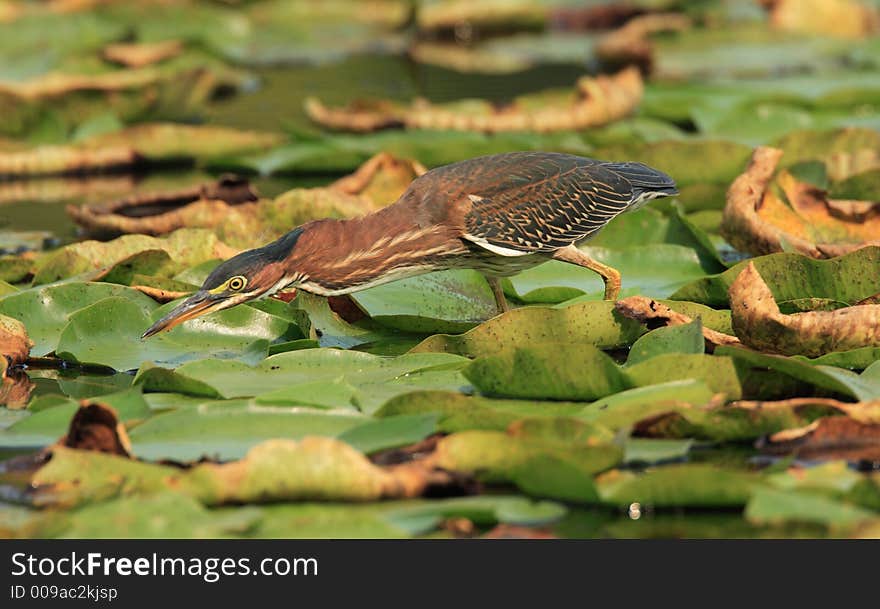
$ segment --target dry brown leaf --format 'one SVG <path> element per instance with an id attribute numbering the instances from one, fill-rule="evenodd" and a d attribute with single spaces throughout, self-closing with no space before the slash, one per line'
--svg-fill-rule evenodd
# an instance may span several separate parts
<path id="1" fill-rule="evenodd" d="M 175 191 L 143 194 L 104 204 L 85 206 L 68 205 L 67 213 L 88 232 L 103 234 L 137 233 L 155 235 L 165 234 L 180 228 L 213 228 L 225 242 L 243 247 L 253 246 L 256 235 L 266 239 L 277 236 L 306 221 L 324 217 L 348 217 L 367 213 L 395 201 L 414 179 L 427 171 L 418 161 L 400 160 L 386 153 L 380 153 L 371 158 L 354 172 L 325 187 L 299 188 L 287 192 L 272 200 L 258 200 L 256 192 L 243 180 L 228 176 L 215 183 Z"/>
<path id="2" fill-rule="evenodd" d="M 436 105 L 424 100 L 417 100 L 408 106 L 401 106 L 388 101 L 372 102 L 356 102 L 344 108 L 330 108 L 315 98 L 308 98 L 305 102 L 306 114 L 316 123 L 332 129 L 362 132 L 385 128 L 403 126 L 407 128 L 484 132 L 488 133 L 514 131 L 548 132 L 583 129 L 605 125 L 625 117 L 632 113 L 641 101 L 644 85 L 637 69 L 628 68 L 610 76 L 583 77 L 576 83 L 574 96 L 568 99 L 550 100 L 538 105 L 523 98 L 501 107 L 481 100 L 468 100 L 450 105 Z"/>
<path id="3" fill-rule="evenodd" d="M 880 245 L 880 208 L 875 205 L 860 206 L 853 203 L 829 200 L 825 192 L 805 183 L 799 182 L 787 171 L 780 172 L 776 182 L 788 200 L 788 205 L 770 187 L 782 150 L 768 147 L 759 147 L 754 152 L 747 170 L 737 178 L 728 189 L 721 229 L 722 234 L 735 248 L 756 255 L 760 255 L 783 251 L 783 243 L 803 254 L 816 258 L 827 258 L 841 255 L 869 245 Z"/>
<path id="4" fill-rule="evenodd" d="M 70 422 L 67 433 L 57 442 L 62 446 L 75 449 L 108 453 L 128 458 L 132 457 L 131 445 L 124 426 L 118 419 L 113 408 L 99 403 L 92 403 L 87 400 L 83 400 Z"/>
<path id="5" fill-rule="evenodd" d="M 26 373 L 21 370 L 10 369 L 9 366 L 25 362 L 28 358 L 33 343 L 28 336 L 24 325 L 16 319 L 0 314 L 0 405 L 4 405 L 8 408 L 20 408 L 26 405 L 35 386 Z"/>
<path id="6" fill-rule="evenodd" d="M 751 261 L 734 281 L 729 291 L 732 314 L 732 326 L 737 336 L 745 345 L 758 350 L 786 355 L 801 355 L 812 357 L 835 351 L 843 351 L 870 346 L 880 346 L 880 305 L 862 305 L 827 311 L 813 311 L 786 315 L 781 313 L 772 293 Z"/>
<path id="7" fill-rule="evenodd" d="M 762 4 L 769 10 L 771 24 L 774 28 L 787 31 L 811 33 L 849 38 L 862 38 L 877 33 L 880 29 L 880 14 L 875 7 L 856 0 L 762 0 Z"/>
<path id="8" fill-rule="evenodd" d="M 615 309 L 622 315 L 646 324 L 651 328 L 662 326 L 674 326 L 688 324 L 694 320 L 688 316 L 675 311 L 666 305 L 653 299 L 642 296 L 632 296 L 620 300 L 615 303 Z M 702 332 L 707 345 L 713 348 L 720 345 L 739 345 L 740 341 L 737 337 L 722 333 L 703 326 Z"/>
<path id="9" fill-rule="evenodd" d="M 90 233 L 138 233 L 154 235 L 165 234 L 182 227 L 201 228 L 210 228 L 226 215 L 229 205 L 238 205 L 257 201 L 259 196 L 255 189 L 244 179 L 231 175 L 227 175 L 214 182 L 171 191 L 136 194 L 114 201 L 92 205 L 68 205 L 66 211 L 75 222 Z"/>
<path id="10" fill-rule="evenodd" d="M 364 196 L 371 200 L 378 208 L 396 200 L 401 194 L 401 185 L 408 185 L 414 178 L 419 177 L 427 172 L 427 168 L 417 160 L 399 159 L 386 152 L 380 152 L 369 159 L 352 173 L 333 182 L 329 187 L 344 193 L 357 196 Z"/>
<path id="11" fill-rule="evenodd" d="M 619 28 L 602 37 L 597 43 L 595 52 L 601 61 L 608 65 L 615 66 L 633 65 L 637 66 L 645 73 L 650 73 L 654 63 L 654 50 L 650 38 L 651 34 L 662 32 L 678 32 L 686 30 L 691 26 L 691 21 L 687 16 L 675 13 L 663 13 L 642 15 L 635 17 Z"/>
<path id="12" fill-rule="evenodd" d="M 132 68 L 139 68 L 154 64 L 179 55 L 183 49 L 183 43 L 178 40 L 166 40 L 152 43 L 121 43 L 111 44 L 103 49 L 102 54 L 105 60 Z"/>
<path id="13" fill-rule="evenodd" d="M 848 417 L 833 416 L 822 418 L 803 428 L 788 430 L 774 434 L 758 442 L 758 446 L 764 453 L 792 455 L 798 458 L 809 460 L 828 460 L 843 459 L 851 461 L 880 461 L 880 424 L 860 422 Z"/>
<path id="14" fill-rule="evenodd" d="M 28 336 L 25 326 L 18 320 L 4 315 L 0 315 L 0 356 L 3 356 L 9 363 L 14 365 L 26 361 L 33 343 Z"/>

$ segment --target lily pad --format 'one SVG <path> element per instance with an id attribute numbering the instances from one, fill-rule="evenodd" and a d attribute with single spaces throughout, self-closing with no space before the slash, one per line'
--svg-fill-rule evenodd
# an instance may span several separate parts
<path id="1" fill-rule="evenodd" d="M 705 348 L 701 322 L 697 320 L 684 325 L 659 328 L 648 333 L 639 338 L 631 348 L 627 360 L 627 364 L 635 364 L 649 359 L 654 356 L 669 352 L 695 354 L 702 354 Z"/>
<path id="2" fill-rule="evenodd" d="M 567 400 L 594 400 L 630 388 L 631 384 L 612 359 L 596 348 L 589 345 L 578 345 L 571 343 L 540 343 L 529 347 L 519 347 L 499 354 L 479 357 L 466 369 L 465 374 L 484 395 L 498 397 Z M 591 371 L 588 375 L 584 374 L 585 369 Z"/>
<path id="3" fill-rule="evenodd" d="M 0 313 L 10 316 L 24 323 L 34 344 L 32 351 L 35 356 L 43 356 L 55 351 L 58 341 L 70 315 L 101 300 L 112 297 L 122 298 L 144 309 L 156 305 L 149 298 L 138 292 L 126 287 L 103 283 L 89 283 L 72 282 L 30 289 L 10 294 L 0 299 Z"/>
<path id="4" fill-rule="evenodd" d="M 129 432 L 135 457 L 150 460 L 172 460 L 182 462 L 196 461 L 203 457 L 224 460 L 241 459 L 250 448 L 267 439 L 278 438 L 300 439 L 306 436 L 321 435 L 335 437 L 366 423 L 365 417 L 351 411 L 335 411 L 293 407 L 261 406 L 247 400 L 232 400 L 227 402 L 209 403 L 194 407 L 187 407 L 154 416 Z"/>
<path id="5" fill-rule="evenodd" d="M 269 341 L 301 336 L 298 327 L 287 320 L 270 315 L 251 307 L 235 307 L 175 328 L 169 332 L 149 339 L 139 338 L 144 330 L 169 307 L 159 307 L 150 300 L 138 302 L 119 296 L 113 296 L 99 301 L 70 315 L 69 320 L 59 338 L 56 353 L 63 359 L 76 362 L 105 365 L 118 370 L 136 369 L 144 362 L 179 363 L 183 361 L 203 358 L 209 355 L 216 358 L 235 358 L 253 362 L 259 361 L 267 355 Z M 129 337 L 127 343 L 121 337 Z M 221 327 L 224 333 L 216 332 Z"/>
<path id="6" fill-rule="evenodd" d="M 397 281 L 352 294 L 353 300 L 376 322 L 402 331 L 422 333 L 435 332 L 458 332 L 468 330 L 484 320 L 492 317 L 498 312 L 493 295 L 485 279 L 476 271 L 444 271 Z"/>
<path id="7" fill-rule="evenodd" d="M 494 318 L 460 335 L 436 335 L 426 339 L 410 351 L 416 353 L 437 351 L 470 356 L 492 355 L 519 346 L 541 343 L 569 343 L 595 346 L 599 348 L 610 348 L 623 346 L 644 332 L 639 324 L 616 313 L 612 303 L 605 301 L 593 301 L 555 307 L 528 307 L 514 310 Z"/>
<path id="8" fill-rule="evenodd" d="M 875 271 L 880 261 L 880 247 L 869 247 L 829 260 L 816 260 L 794 253 L 778 253 L 754 258 L 751 262 L 767 283 L 777 301 L 786 301 L 809 297 L 822 297 L 852 304 L 880 292 L 880 279 Z M 741 262 L 725 272 L 697 280 L 677 290 L 670 298 L 677 300 L 687 300 L 715 307 L 728 307 L 728 290 L 739 273 L 747 266 L 748 262 Z"/>
<path id="9" fill-rule="evenodd" d="M 296 395 L 298 386 L 311 386 L 320 380 L 327 383 L 344 382 L 357 389 L 355 400 L 364 411 L 371 412 L 393 395 L 420 388 L 439 389 L 459 389 L 469 384 L 459 371 L 469 360 L 450 354 L 410 354 L 394 358 L 377 356 L 365 353 L 327 349 L 309 349 L 278 354 L 270 357 L 255 366 L 233 361 L 205 360 L 190 362 L 172 372 L 159 368 L 148 367 L 140 370 L 135 381 L 148 390 L 175 390 L 184 393 L 193 392 L 193 382 L 199 389 L 209 387 L 225 398 L 260 395 L 283 399 L 282 389 L 291 396 Z"/>

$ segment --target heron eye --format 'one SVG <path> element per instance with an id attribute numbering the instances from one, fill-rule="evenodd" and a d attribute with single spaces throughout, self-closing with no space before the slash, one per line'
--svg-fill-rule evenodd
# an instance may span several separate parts
<path id="1" fill-rule="evenodd" d="M 229 280 L 227 285 L 229 290 L 234 291 L 238 291 L 244 288 L 247 282 L 246 278 L 242 276 L 235 276 Z"/>

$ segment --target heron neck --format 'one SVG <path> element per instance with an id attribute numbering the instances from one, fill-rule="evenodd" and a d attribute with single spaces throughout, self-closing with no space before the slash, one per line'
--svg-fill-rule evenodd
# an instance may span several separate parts
<path id="1" fill-rule="evenodd" d="M 448 239 L 437 226 L 420 226 L 414 217 L 392 206 L 369 215 L 345 220 L 319 220 L 303 226 L 303 232 L 289 261 L 289 269 L 304 275 L 303 289 L 320 293 L 345 293 L 373 285 L 432 270 L 437 256 L 442 254 Z"/>

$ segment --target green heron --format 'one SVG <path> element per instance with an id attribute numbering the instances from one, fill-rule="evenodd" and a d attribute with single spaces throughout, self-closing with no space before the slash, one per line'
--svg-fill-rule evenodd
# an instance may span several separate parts
<path id="1" fill-rule="evenodd" d="M 205 280 L 203 287 L 144 332 L 144 338 L 198 316 L 223 309 L 291 287 L 326 296 L 346 294 L 402 278 L 445 269 L 476 269 L 486 276 L 500 312 L 509 310 L 499 280 L 554 258 L 590 269 L 603 277 L 606 299 L 616 299 L 620 288 L 620 275 L 616 270 L 590 258 L 573 244 L 594 234 L 619 213 L 637 208 L 654 198 L 678 194 L 673 178 L 643 164 L 606 162 L 566 154 L 537 152 L 515 152 L 476 158 L 437 168 L 416 179 L 393 205 L 354 219 L 324 219 L 306 223 L 265 246 L 244 252 L 219 265 Z"/>

